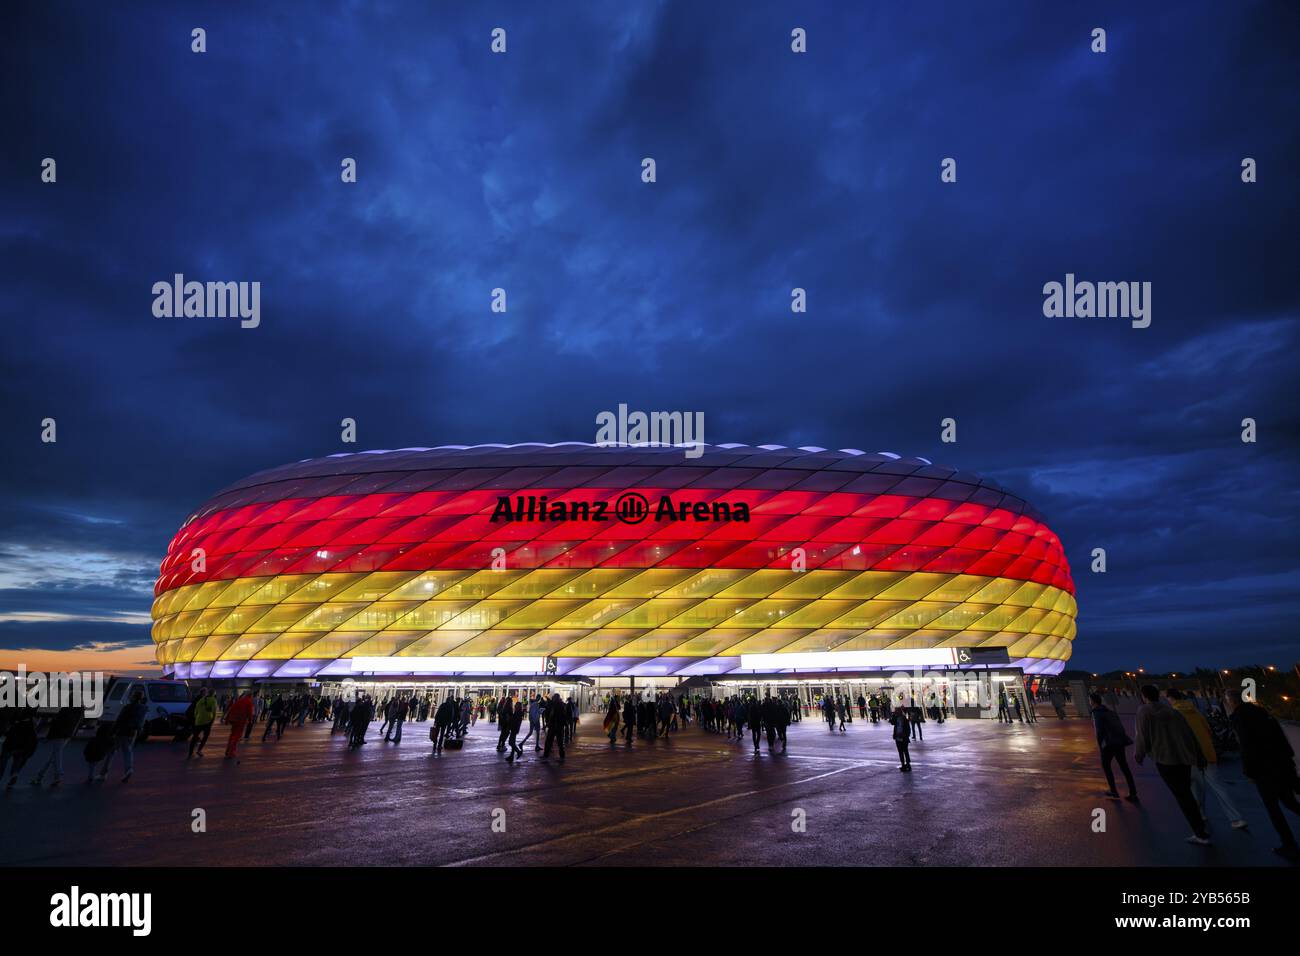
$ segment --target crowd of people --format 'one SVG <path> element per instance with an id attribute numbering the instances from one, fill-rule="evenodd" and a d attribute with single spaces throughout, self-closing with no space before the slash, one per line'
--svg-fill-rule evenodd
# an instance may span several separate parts
<path id="1" fill-rule="evenodd" d="M 480 719 L 497 726 L 499 752 L 508 753 L 511 761 L 524 754 L 523 745 L 533 738 L 534 748 L 548 758 L 554 748 L 563 761 L 566 745 L 576 732 L 579 716 L 577 701 L 553 694 L 548 698 L 534 691 L 526 702 L 517 693 L 495 698 L 449 695 L 439 702 L 431 694 L 397 693 L 380 698 L 363 692 L 355 696 L 259 695 L 250 690 L 234 698 L 213 699 L 205 689 L 194 703 L 189 756 L 201 756 L 218 709 L 230 727 L 225 756 L 237 760 L 239 743 L 252 737 L 254 727 L 263 722 L 262 741 L 281 738 L 287 726 L 329 721 L 332 735 L 344 735 L 350 751 L 367 744 L 370 726 L 379 719 L 378 738 L 386 743 L 401 744 L 406 724 L 433 721 L 429 733 L 433 755 L 441 755 L 445 749 L 455 749 Z M 526 717 L 530 728 L 521 742 L 518 737 Z"/>
<path id="2" fill-rule="evenodd" d="M 1126 754 L 1129 746 L 1138 765 L 1150 758 L 1191 830 L 1190 843 L 1211 844 L 1207 800 L 1211 794 L 1233 829 L 1248 825 L 1217 769 L 1221 754 L 1239 748 L 1244 775 L 1251 780 L 1281 843 L 1274 851 L 1293 861 L 1300 860 L 1300 850 L 1282 809 L 1300 815 L 1294 754 L 1278 722 L 1264 708 L 1229 689 L 1218 702 L 1148 685 L 1143 687 L 1132 738 L 1126 731 L 1115 695 L 1090 694 L 1091 714 L 1109 798 L 1117 799 L 1116 766 L 1127 785 L 1127 801 L 1139 803 L 1137 784 Z M 546 760 L 554 751 L 562 762 L 579 728 L 580 708 L 576 695 L 513 692 L 497 697 L 406 692 L 377 697 L 363 692 L 352 696 L 246 690 L 238 694 L 199 688 L 176 740 L 187 742 L 185 760 L 200 758 L 219 719 L 229 728 L 224 756 L 238 762 L 240 745 L 260 727 L 261 743 L 277 743 L 289 728 L 327 721 L 352 751 L 366 744 L 371 726 L 378 720 L 378 741 L 401 745 L 406 724 L 430 722 L 431 757 L 458 748 L 480 720 L 495 726 L 496 748 L 511 764 L 525 756 L 527 742 Z M 595 703 L 605 711 L 602 731 L 611 744 L 662 739 L 692 725 L 739 743 L 748 738 L 756 754 L 765 738 L 770 753 L 787 751 L 787 727 L 817 712 L 831 734 L 844 734 L 855 719 L 891 726 L 901 772 L 911 772 L 910 743 L 923 739 L 927 720 L 941 724 L 953 716 L 946 693 L 922 700 L 905 693 L 824 694 L 805 701 L 792 694 L 734 694 L 719 698 L 651 691 L 607 694 Z M 82 710 L 65 706 L 50 717 L 22 707 L 0 711 L 0 777 L 12 788 L 39 750 L 43 722 L 46 746 L 29 783 L 59 787 L 65 775 L 65 753 L 84 725 Z M 148 717 L 143 691 L 135 690 L 114 719 L 98 721 L 82 747 L 88 782 L 103 782 L 120 758 L 125 784 L 134 774 L 134 748 Z M 1003 687 L 997 698 L 998 722 L 1032 724 L 1038 720 L 1033 694 L 1020 695 Z"/>
<path id="3" fill-rule="evenodd" d="M 1212 844 L 1206 795 L 1212 793 L 1232 828 L 1243 829 L 1249 825 L 1219 775 L 1217 764 L 1229 741 L 1241 752 L 1243 774 L 1250 779 L 1281 842 L 1273 851 L 1293 862 L 1300 862 L 1300 848 L 1281 808 L 1300 816 L 1300 778 L 1297 774 L 1294 753 L 1278 721 L 1266 709 L 1231 688 L 1225 691 L 1220 704 L 1194 699 L 1174 686 L 1162 692 L 1152 684 L 1140 689 L 1142 702 L 1136 713 L 1134 740 L 1126 731 L 1113 698 L 1108 702 L 1097 692 L 1090 695 L 1091 712 L 1109 798 L 1120 800 L 1113 769 L 1117 765 L 1127 785 L 1126 801 L 1140 803 L 1136 782 L 1126 756 L 1127 747 L 1134 746 L 1134 758 L 1139 765 L 1149 757 L 1192 831 L 1186 841 L 1204 847 Z"/>

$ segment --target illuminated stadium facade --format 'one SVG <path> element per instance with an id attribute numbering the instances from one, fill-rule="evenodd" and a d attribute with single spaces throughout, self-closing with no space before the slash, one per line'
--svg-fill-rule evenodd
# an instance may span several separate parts
<path id="1" fill-rule="evenodd" d="M 478 674 L 557 679 L 870 673 L 908 668 L 947 670 L 1000 666 L 1030 674 L 1058 674 L 1071 653 L 1076 613 L 1073 582 L 1059 539 L 1024 501 L 991 481 L 915 458 L 816 448 L 709 446 L 695 459 L 672 447 L 606 447 L 569 443 L 441 447 L 334 455 L 263 471 L 223 490 L 191 515 L 169 545 L 155 590 L 153 637 L 163 671 L 180 678 L 321 681 L 461 678 Z"/>

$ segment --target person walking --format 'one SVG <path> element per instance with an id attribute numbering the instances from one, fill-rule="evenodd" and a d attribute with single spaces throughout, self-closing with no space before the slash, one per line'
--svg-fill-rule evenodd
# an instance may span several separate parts
<path id="1" fill-rule="evenodd" d="M 1243 773 L 1254 782 L 1269 817 L 1282 842 L 1273 852 L 1293 862 L 1300 862 L 1300 852 L 1294 835 L 1282 811 L 1283 806 L 1293 814 L 1300 815 L 1300 804 L 1295 796 L 1300 784 L 1296 770 L 1293 751 L 1277 721 L 1261 705 L 1243 700 L 1239 690 L 1231 689 L 1225 693 L 1225 707 L 1230 722 L 1241 746 Z"/>
<path id="2" fill-rule="evenodd" d="M 95 778 L 95 768 L 108 754 L 112 748 L 114 740 L 112 723 L 101 721 L 95 727 L 94 735 L 85 745 L 83 749 L 83 755 L 87 768 L 87 777 L 85 782 L 88 786 L 93 783 Z"/>
<path id="3" fill-rule="evenodd" d="M 909 749 L 910 734 L 909 721 L 905 708 L 899 707 L 894 712 L 892 717 L 893 729 L 892 734 L 899 755 L 901 772 L 909 772 L 912 770 Z"/>
<path id="4" fill-rule="evenodd" d="M 450 696 L 439 705 L 434 714 L 433 743 L 433 753 L 439 755 L 442 751 L 444 742 L 455 724 L 458 711 L 457 703 L 454 697 Z"/>
<path id="5" fill-rule="evenodd" d="M 82 709 L 70 705 L 60 709 L 53 719 L 47 732 L 46 738 L 50 751 L 48 757 L 31 782 L 33 786 L 40 787 L 45 775 L 52 767 L 55 774 L 50 787 L 60 786 L 64 773 L 63 759 L 65 750 L 69 742 L 75 735 L 84 715 Z"/>
<path id="6" fill-rule="evenodd" d="M 462 699 L 460 713 L 460 722 L 457 728 L 456 736 L 461 737 L 465 736 L 476 721 L 476 716 L 477 712 L 471 698 L 468 696 Z"/>
<path id="7" fill-rule="evenodd" d="M 199 695 L 194 704 L 193 720 L 190 730 L 187 759 L 193 758 L 197 752 L 200 758 L 203 754 L 203 749 L 209 737 L 217 712 L 216 700 L 210 689 L 205 687 L 200 690 Z"/>
<path id="8" fill-rule="evenodd" d="M 516 756 L 522 757 L 524 751 L 517 741 L 517 734 L 521 728 L 525 712 L 522 700 L 514 699 L 512 704 L 500 718 L 507 723 L 509 732 L 507 741 L 510 751 L 507 758 L 508 762 L 513 763 Z"/>
<path id="9" fill-rule="evenodd" d="M 1049 693 L 1049 700 L 1058 719 L 1064 720 L 1066 716 L 1064 706 L 1064 698 L 1061 691 L 1057 689 L 1052 689 Z"/>
<path id="10" fill-rule="evenodd" d="M 20 707 L 6 729 L 3 746 L 0 750 L 0 778 L 4 773 L 6 768 L 12 766 L 12 774 L 7 785 L 7 789 L 16 786 L 20 772 L 37 750 L 39 743 L 36 731 L 35 719 L 38 712 L 33 708 Z"/>
<path id="11" fill-rule="evenodd" d="M 1124 777 L 1128 788 L 1127 800 L 1135 803 L 1139 802 L 1134 778 L 1126 758 L 1125 748 L 1134 742 L 1128 735 L 1117 712 L 1105 706 L 1100 694 L 1090 693 L 1091 711 L 1103 769 L 1108 785 L 1107 796 L 1120 800 L 1111 763 L 1117 762 Z"/>
<path id="12" fill-rule="evenodd" d="M 350 733 L 349 748 L 354 749 L 366 743 L 366 734 L 375 714 L 375 705 L 372 699 L 364 695 L 353 707 L 350 725 Z"/>
<path id="13" fill-rule="evenodd" d="M 282 739 L 284 730 L 293 717 L 297 705 L 296 698 L 293 700 L 285 700 L 278 716 L 275 720 L 276 728 L 276 736 L 277 740 Z"/>
<path id="14" fill-rule="evenodd" d="M 271 703 L 267 712 L 267 718 L 262 739 L 264 743 L 272 733 L 276 733 L 277 740 L 281 739 L 282 731 L 276 728 L 286 710 L 286 703 L 283 697 L 277 694 Z"/>
<path id="15" fill-rule="evenodd" d="M 631 745 L 636 728 L 637 718 L 637 707 L 631 693 L 625 698 L 623 706 L 623 724 L 626 745 Z"/>
<path id="16" fill-rule="evenodd" d="M 350 703 L 337 697 L 332 710 L 333 718 L 331 730 L 331 735 L 335 734 L 346 727 L 348 720 L 350 708 Z"/>
<path id="17" fill-rule="evenodd" d="M 522 743 L 526 743 L 530 739 L 534 739 L 535 751 L 541 750 L 542 736 L 541 729 L 542 697 L 535 691 L 530 697 L 527 712 L 529 724 L 529 729 Z"/>
<path id="18" fill-rule="evenodd" d="M 510 733 L 510 718 L 513 714 L 513 698 L 502 697 L 498 702 L 495 710 L 498 720 L 498 735 L 497 752 L 504 752 L 506 748 L 506 743 Z"/>
<path id="19" fill-rule="evenodd" d="M 779 701 L 773 698 L 769 692 L 765 697 L 761 706 L 759 718 L 766 733 L 769 754 L 774 750 L 780 721 L 780 713 L 783 708 Z"/>
<path id="20" fill-rule="evenodd" d="M 1249 825 L 1233 802 L 1217 770 L 1217 756 L 1209 723 L 1192 702 L 1178 688 L 1168 688 L 1166 692 L 1166 698 L 1177 712 L 1181 714 L 1193 731 L 1206 764 L 1203 769 L 1193 769 L 1191 782 L 1193 794 L 1208 828 L 1208 815 L 1206 805 L 1206 790 L 1212 790 L 1234 829 L 1244 829 Z"/>
<path id="21" fill-rule="evenodd" d="M 608 701 L 607 710 L 603 725 L 611 745 L 615 744 L 618 735 L 621 715 L 621 705 L 617 696 L 613 694 Z M 530 724 L 530 735 L 532 733 Z"/>
<path id="22" fill-rule="evenodd" d="M 547 733 L 543 755 L 543 759 L 549 759 L 553 743 L 558 745 L 559 758 L 562 762 L 565 758 L 565 748 L 564 743 L 565 731 L 568 724 L 568 707 L 557 691 L 551 698 L 547 708 Z"/>
<path id="23" fill-rule="evenodd" d="M 747 720 L 750 727 L 753 749 L 753 753 L 759 753 L 762 734 L 763 720 L 763 714 L 762 707 L 757 698 L 751 698 L 748 703 L 747 712 Z"/>
<path id="24" fill-rule="evenodd" d="M 388 732 L 385 736 L 385 742 L 401 743 L 403 725 L 410 714 L 410 703 L 407 698 L 403 697 L 397 700 Z"/>
<path id="25" fill-rule="evenodd" d="M 1136 721 L 1135 759 L 1140 766 L 1148 754 L 1152 756 L 1158 773 L 1174 797 L 1193 832 L 1186 842 L 1206 846 L 1211 843 L 1202 815 L 1191 789 L 1192 767 L 1204 768 L 1206 762 L 1191 728 L 1185 719 L 1166 702 L 1160 701 L 1158 689 L 1153 685 L 1145 685 L 1140 689 L 1145 702 L 1138 710 Z"/>
<path id="26" fill-rule="evenodd" d="M 237 758 L 237 747 L 240 740 L 244 738 L 245 729 L 251 725 L 254 715 L 253 691 L 249 688 L 233 702 L 225 714 L 225 722 L 231 726 L 231 731 L 225 752 L 225 759 Z"/>
<path id="27" fill-rule="evenodd" d="M 122 754 L 125 770 L 121 783 L 128 783 L 133 774 L 133 748 L 147 717 L 147 710 L 144 690 L 138 689 L 132 693 L 130 702 L 124 705 L 113 726 L 114 746 L 107 754 L 96 777 L 101 782 L 105 780 L 114 758 L 118 751 Z"/>

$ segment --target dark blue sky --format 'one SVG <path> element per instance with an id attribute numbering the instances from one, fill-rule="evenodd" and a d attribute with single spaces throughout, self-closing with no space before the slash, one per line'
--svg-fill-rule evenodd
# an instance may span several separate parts
<path id="1" fill-rule="evenodd" d="M 1075 571 L 1081 615 L 1073 666 L 1165 668 L 1295 660 L 1299 605 L 1296 408 L 1300 11 L 1294 3 L 841 3 L 633 3 L 63 4 L 11 3 L 0 39 L 0 455 L 0 665 L 43 651 L 147 646 L 152 578 L 171 534 L 194 506 L 231 481 L 264 467 L 339 451 L 489 441 L 592 440 L 596 412 L 617 407 L 704 411 L 707 440 L 888 450 L 988 474 L 1031 500 L 1061 536 Z M 235 320 L 154 318 L 151 286 L 179 271 L 191 279 L 261 281 L 261 327 L 241 330 Z M 1044 317 L 1042 286 L 1070 272 L 1083 279 L 1152 282 L 1152 324 Z M 339 443 L 342 417 L 358 420 L 358 446 Z M 808 314 L 790 314 L 793 286 L 808 290 Z M 340 183 L 341 158 L 357 158 L 359 182 Z M 488 311 L 493 287 L 508 290 L 508 314 Z M 1107 574 L 1088 572 L 1090 550 L 1108 550 Z M 492 28 L 507 29 L 508 54 L 489 52 Z M 957 419 L 958 443 L 940 443 L 941 418 Z M 1259 443 L 1241 443 L 1240 421 L 1258 419 Z M 808 54 L 789 51 L 794 26 L 808 30 Z M 190 53 L 191 28 L 207 29 L 207 54 Z M 42 418 L 58 420 L 58 443 L 40 443 Z M 1258 160 L 1259 182 L 1241 183 L 1242 157 Z M 958 182 L 940 183 L 942 158 L 958 160 Z M 640 182 L 644 156 L 658 161 L 658 183 Z M 57 159 L 57 184 L 39 181 L 44 157 Z M 1107 29 L 1107 53 L 1090 52 L 1092 28 Z"/>

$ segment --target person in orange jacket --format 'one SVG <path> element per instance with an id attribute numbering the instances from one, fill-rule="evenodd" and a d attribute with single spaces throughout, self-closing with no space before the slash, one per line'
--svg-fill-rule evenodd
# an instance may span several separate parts
<path id="1" fill-rule="evenodd" d="M 252 690 L 248 689 L 231 704 L 225 715 L 226 722 L 231 726 L 231 732 L 224 755 L 227 759 L 237 757 L 237 745 L 242 738 L 246 729 L 254 718 L 254 707 Z"/>

